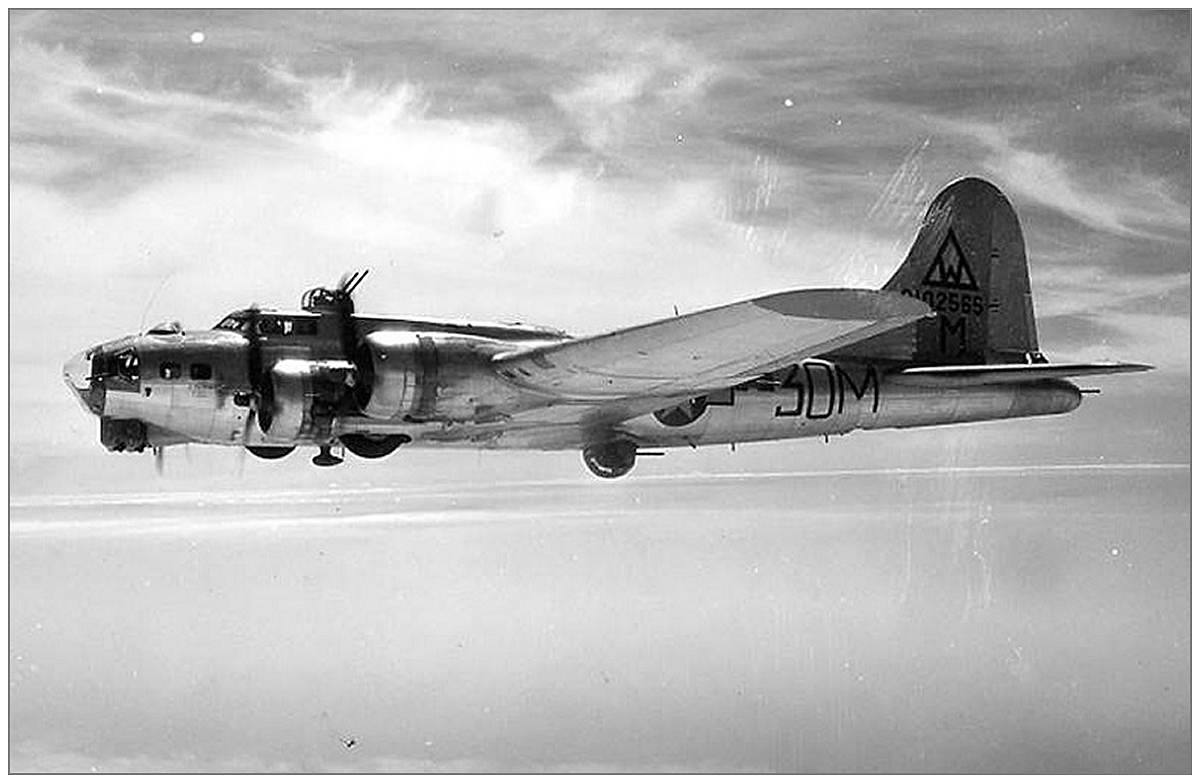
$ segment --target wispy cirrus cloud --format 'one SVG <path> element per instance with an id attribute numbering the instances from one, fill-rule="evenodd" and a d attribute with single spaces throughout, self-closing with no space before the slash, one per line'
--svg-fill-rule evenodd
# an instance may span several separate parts
<path id="1" fill-rule="evenodd" d="M 685 125 L 682 118 L 704 94 L 706 87 L 720 72 L 718 66 L 687 46 L 667 38 L 630 38 L 616 39 L 602 67 L 586 73 L 573 85 L 555 92 L 551 97 L 567 116 L 585 143 L 597 150 L 610 150 L 628 143 L 631 136 L 651 129 L 662 132 L 668 129 L 661 121 L 664 117 L 675 116 L 681 133 Z"/>
<path id="2" fill-rule="evenodd" d="M 1122 275 L 1107 267 L 1082 262 L 1074 264 L 1047 265 L 1033 269 L 1035 305 L 1043 349 L 1056 359 L 1122 359 L 1153 364 L 1162 372 L 1185 377 L 1190 374 L 1190 333 L 1186 326 L 1187 319 L 1177 314 L 1179 298 L 1189 299 L 1191 284 L 1191 272 L 1136 276 Z M 1067 354 L 1059 350 L 1065 337 Z"/>
<path id="3" fill-rule="evenodd" d="M 66 189 L 78 195 L 124 193 L 202 159 L 211 164 L 229 139 L 254 140 L 265 145 L 280 142 L 288 119 L 250 102 L 228 100 L 143 84 L 134 70 L 126 66 L 98 68 L 88 64 L 80 55 L 60 47 L 51 49 L 31 42 L 16 42 L 9 55 L 13 102 L 10 124 L 13 179 L 17 182 L 29 182 Z"/>
<path id="4" fill-rule="evenodd" d="M 1180 243 L 1188 241 L 1190 211 L 1188 206 L 1175 200 L 1166 184 L 1160 180 L 1128 170 L 1106 170 L 1084 173 L 1054 153 L 1034 151 L 1021 146 L 1019 129 L 975 121 L 940 119 L 935 124 L 946 132 L 965 137 L 981 145 L 985 152 L 984 166 L 996 173 L 1017 199 L 1024 197 L 1056 210 L 1090 227 L 1123 236 Z"/>

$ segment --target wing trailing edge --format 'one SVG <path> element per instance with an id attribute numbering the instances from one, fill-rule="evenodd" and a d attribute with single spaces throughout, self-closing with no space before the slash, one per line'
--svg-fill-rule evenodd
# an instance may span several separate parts
<path id="1" fill-rule="evenodd" d="M 742 382 L 802 359 L 843 347 L 932 315 L 924 303 L 897 293 L 855 289 L 804 289 L 773 294 L 595 336 L 499 355 L 493 360 L 496 370 L 513 383 L 552 397 L 582 401 L 685 394 Z"/>

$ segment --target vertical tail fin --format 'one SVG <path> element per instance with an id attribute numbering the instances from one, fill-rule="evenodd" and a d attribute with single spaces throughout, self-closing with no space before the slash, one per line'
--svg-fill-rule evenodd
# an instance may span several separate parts
<path id="1" fill-rule="evenodd" d="M 1039 351 L 1024 241 L 1019 221 L 1008 199 L 994 185 L 977 178 L 963 178 L 946 187 L 932 202 L 905 261 L 883 288 L 920 299 L 937 311 L 939 317 L 916 324 L 914 360 L 923 364 L 992 364 L 1045 362 Z"/>

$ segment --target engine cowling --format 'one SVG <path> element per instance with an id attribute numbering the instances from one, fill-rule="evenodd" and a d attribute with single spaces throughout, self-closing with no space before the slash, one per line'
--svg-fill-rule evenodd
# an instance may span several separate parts
<path id="1" fill-rule="evenodd" d="M 323 440 L 328 438 L 333 421 L 356 378 L 355 366 L 350 362 L 338 360 L 313 361 L 298 359 L 285 359 L 276 362 L 266 376 L 258 418 L 260 429 L 268 441 L 286 443 L 307 440 Z"/>
<path id="2" fill-rule="evenodd" d="M 430 338 L 423 338 L 412 332 L 400 331 L 378 331 L 366 336 L 356 358 L 363 377 L 356 389 L 356 399 L 360 410 L 368 417 L 385 420 L 409 416 L 430 415 L 435 404 L 438 364 L 436 346 Z"/>
<path id="3" fill-rule="evenodd" d="M 508 402 L 516 392 L 497 378 L 490 365 L 491 355 L 505 348 L 504 344 L 475 337 L 446 333 L 419 333 L 396 330 L 378 330 L 366 336 L 355 358 L 360 375 L 355 391 L 357 407 L 365 416 L 379 420 L 419 422 L 436 421 L 476 421 L 487 416 L 489 411 Z"/>

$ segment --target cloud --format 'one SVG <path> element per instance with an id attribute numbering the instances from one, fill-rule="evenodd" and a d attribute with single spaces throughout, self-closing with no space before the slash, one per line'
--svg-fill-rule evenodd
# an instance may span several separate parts
<path id="1" fill-rule="evenodd" d="M 253 103 L 216 99 L 194 93 L 144 86 L 135 72 L 127 66 L 91 67 L 82 56 L 62 47 L 49 48 L 21 40 L 13 46 L 11 58 L 12 101 L 11 132 L 14 181 L 36 183 L 68 190 L 78 197 L 104 198 L 131 192 L 148 181 L 162 179 L 185 165 L 210 165 L 232 138 L 244 143 L 254 140 L 266 147 L 279 143 L 285 124 L 280 117 Z"/>
<path id="2" fill-rule="evenodd" d="M 1164 182 L 1132 172 L 1108 169 L 1083 177 L 1068 163 L 1053 153 L 1035 152 L 1018 145 L 1019 131 L 995 124 L 972 121 L 937 119 L 935 125 L 945 131 L 969 138 L 982 145 L 990 156 L 984 162 L 1018 198 L 1024 197 L 1063 213 L 1088 226 L 1122 236 L 1180 243 L 1187 242 L 1190 223 L 1190 211 L 1187 205 L 1175 202 Z"/>
<path id="3" fill-rule="evenodd" d="M 649 118 L 651 128 L 660 124 L 652 121 L 669 114 L 679 117 L 704 95 L 705 88 L 720 73 L 716 65 L 703 59 L 693 50 L 673 40 L 653 37 L 643 39 L 618 39 L 608 55 L 609 63 L 605 68 L 588 73 L 571 88 L 558 91 L 551 97 L 565 113 L 587 144 L 596 150 L 607 150 L 625 144 L 636 131 L 644 132 Z"/>
<path id="4" fill-rule="evenodd" d="M 798 239 L 786 226 L 746 226 L 767 208 L 761 203 L 751 213 L 728 209 L 727 172 L 677 171 L 667 178 L 652 175 L 597 179 L 591 167 L 543 163 L 561 139 L 535 134 L 521 115 L 458 116 L 433 113 L 427 90 L 411 82 L 367 80 L 349 68 L 337 76 L 301 75 L 275 61 L 239 71 L 239 88 L 205 95 L 153 86 L 125 66 L 101 67 L 68 50 L 21 42 L 14 53 L 21 103 L 13 147 L 15 202 L 32 225 L 59 222 L 77 224 L 93 257 L 103 255 L 111 273 L 141 273 L 153 291 L 162 281 L 140 258 L 149 254 L 162 271 L 164 238 L 173 247 L 167 267 L 190 277 L 189 259 L 203 253 L 204 275 L 228 282 L 266 268 L 325 279 L 351 264 L 390 264 L 375 281 L 395 270 L 409 283 L 437 275 L 456 299 L 432 297 L 420 306 L 474 308 L 497 300 L 488 278 L 513 285 L 556 283 L 545 274 L 567 262 L 584 274 L 582 286 L 627 287 L 627 272 L 647 276 L 634 295 L 656 299 L 648 314 L 658 315 L 671 304 L 692 308 L 770 289 L 771 260 L 793 253 Z M 615 158 L 639 159 L 634 127 L 652 126 L 701 99 L 716 69 L 686 47 L 662 38 L 608 42 L 611 63 L 582 76 L 577 86 L 556 95 L 579 127 L 608 135 L 601 143 Z M 696 300 L 663 302 L 655 292 L 684 264 L 697 271 L 690 284 L 704 286 Z M 43 245 L 24 254 L 62 259 L 84 254 L 83 247 L 47 254 Z M 843 244 L 835 233 L 816 229 L 815 243 Z M 153 246 L 145 254 L 129 246 L 138 235 Z M 614 327 L 620 322 L 593 320 L 582 328 Z M 724 270 L 746 283 L 730 291 Z M 619 117 L 610 126 L 596 118 Z M 767 193 L 780 176 L 771 173 Z"/>
<path id="5" fill-rule="evenodd" d="M 1037 288 L 1046 292 L 1038 297 L 1038 315 L 1049 317 L 1076 314 L 1102 314 L 1121 310 L 1124 305 L 1142 300 L 1160 298 L 1190 287 L 1191 272 L 1146 276 L 1123 275 L 1105 267 L 1083 263 L 1042 267 L 1034 273 L 1038 281 Z"/>
<path id="6" fill-rule="evenodd" d="M 1123 274 L 1108 267 L 1084 262 L 1034 266 L 1032 270 L 1036 314 L 1039 322 L 1043 350 L 1048 351 L 1055 360 L 1077 359 L 1082 360 L 1110 359 L 1151 363 L 1162 372 L 1186 375 L 1190 374 L 1189 349 L 1190 332 L 1188 311 L 1179 312 L 1178 306 L 1167 306 L 1167 301 L 1191 291 L 1191 272 L 1148 275 Z M 1070 327 L 1069 342 L 1073 344 L 1070 356 L 1055 355 L 1055 345 L 1045 341 L 1046 334 L 1052 334 L 1062 326 Z"/>

